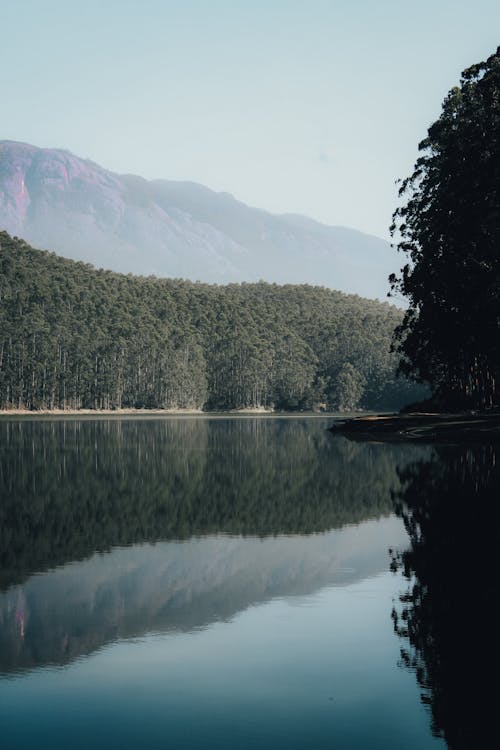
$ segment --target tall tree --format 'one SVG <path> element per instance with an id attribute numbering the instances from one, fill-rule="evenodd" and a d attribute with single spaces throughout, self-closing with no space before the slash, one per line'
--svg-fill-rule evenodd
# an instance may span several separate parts
<path id="1" fill-rule="evenodd" d="M 398 237 L 398 248 L 408 255 L 408 261 L 397 278 L 394 274 L 389 278 L 393 289 L 409 298 L 409 307 L 400 326 L 396 330 L 395 348 L 401 355 L 401 370 L 421 381 L 429 381 L 437 397 L 445 397 L 449 404 L 466 404 L 487 408 L 498 403 L 500 375 L 500 48 L 485 61 L 472 66 L 462 73 L 460 86 L 452 89 L 444 101 L 440 118 L 429 128 L 427 137 L 419 145 L 421 156 L 416 162 L 413 174 L 402 182 L 399 195 L 407 197 L 406 203 L 395 211 L 391 232 Z"/>

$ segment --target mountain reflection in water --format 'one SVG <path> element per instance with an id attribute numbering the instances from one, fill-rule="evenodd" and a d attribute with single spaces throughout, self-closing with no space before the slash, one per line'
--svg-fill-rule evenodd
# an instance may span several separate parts
<path id="1" fill-rule="evenodd" d="M 407 541 L 401 523 L 392 517 L 391 493 L 400 487 L 398 468 L 430 451 L 421 447 L 360 445 L 332 436 L 325 430 L 331 420 L 245 419 L 89 420 L 33 420 L 0 422 L 1 569 L 0 618 L 0 671 L 9 672 L 49 664 L 64 664 L 115 639 L 202 627 L 274 597 L 309 594 L 325 586 L 351 583 L 387 569 L 387 547 Z"/>
<path id="2" fill-rule="evenodd" d="M 258 748 L 300 750 L 304 747 L 387 750 L 440 750 L 446 741 L 457 750 L 486 747 L 486 716 L 494 701 L 484 688 L 485 664 L 497 666 L 482 632 L 495 589 L 493 561 L 497 529 L 495 452 L 489 450 L 355 443 L 327 432 L 331 418 L 193 418 L 185 419 L 0 419 L 0 716 L 5 747 L 108 747 Z M 409 582 L 390 572 L 390 547 L 396 563 L 410 577 Z M 397 634 L 392 633 L 390 614 L 394 601 Z"/>
<path id="3" fill-rule="evenodd" d="M 396 542 L 405 545 L 406 535 L 400 521 L 393 517 L 308 537 L 284 537 L 263 539 L 230 537 L 210 537 L 182 542 L 162 542 L 119 549 L 30 578 L 24 585 L 12 587 L 0 595 L 0 674 L 49 665 L 63 665 L 110 642 L 155 633 L 192 631 L 218 621 L 228 620 L 239 612 L 277 597 L 298 597 L 311 594 L 327 586 L 351 584 L 387 570 L 387 548 Z"/>
<path id="4" fill-rule="evenodd" d="M 413 463 L 400 472 L 402 487 L 395 494 L 397 514 L 403 519 L 411 541 L 411 548 L 394 556 L 394 568 L 401 567 L 409 583 L 393 613 L 396 632 L 402 637 L 402 664 L 414 670 L 422 692 L 422 701 L 430 707 L 433 734 L 444 738 L 450 750 L 490 750 L 498 742 L 497 715 L 498 693 L 496 685 L 500 666 L 499 651 L 494 640 L 496 629 L 496 608 L 499 599 L 498 556 L 500 548 L 500 449 L 496 446 L 481 445 L 469 447 L 438 447 L 430 458 Z"/>
<path id="5" fill-rule="evenodd" d="M 64 747 L 65 738 L 49 728 L 59 715 L 50 704 L 51 689 L 76 723 L 81 702 L 114 700 L 115 724 L 94 711 L 78 735 L 81 748 L 100 732 L 108 732 L 104 746 L 133 746 L 119 671 L 100 687 L 106 667 L 116 657 L 136 700 L 154 681 L 159 696 L 168 691 L 168 722 L 163 704 L 153 711 L 150 696 L 141 709 L 141 722 L 159 747 L 182 736 L 196 696 L 205 728 L 187 747 L 200 747 L 208 735 L 214 747 L 233 738 L 213 721 L 213 681 L 219 679 L 220 722 L 230 709 L 235 731 L 248 738 L 247 747 L 261 746 L 259 732 L 281 732 L 279 747 L 304 747 L 301 737 L 317 732 L 317 747 L 334 745 L 332 731 L 342 747 L 438 748 L 444 741 L 451 750 L 490 750 L 496 742 L 496 692 L 499 658 L 494 640 L 498 582 L 500 457 L 496 446 L 439 447 L 354 443 L 326 432 L 330 419 L 194 419 L 0 420 L 0 677 L 0 686 L 5 702 L 0 714 L 12 742 L 22 734 L 32 748 L 47 714 L 42 746 Z M 292 620 L 283 645 L 271 627 L 273 606 Z M 234 646 L 226 660 L 224 643 L 210 672 L 202 668 L 221 632 Z M 319 591 L 309 617 L 295 615 L 279 602 L 308 602 Z M 33 691 L 29 711 L 40 710 L 36 724 L 26 723 L 25 688 Z M 410 670 L 415 674 L 434 737 L 430 733 Z M 138 676 L 137 654 L 155 653 Z M 393 547 L 393 569 L 406 575 L 404 582 L 387 574 Z M 398 639 L 390 631 L 391 598 L 396 597 L 393 617 Z M 43 670 L 39 667 L 68 665 L 68 670 Z M 242 683 L 241 674 L 254 681 L 252 690 Z M 401 646 L 401 668 L 397 668 L 397 640 Z M 85 674 L 100 675 L 86 687 Z M 269 699 L 265 709 L 260 697 L 264 688 Z M 264 661 L 259 654 L 264 641 L 268 644 Z M 178 643 L 184 643 L 181 660 L 176 657 Z"/>

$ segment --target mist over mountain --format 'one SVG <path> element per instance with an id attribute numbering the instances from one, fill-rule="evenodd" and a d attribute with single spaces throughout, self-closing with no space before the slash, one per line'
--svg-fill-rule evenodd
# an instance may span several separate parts
<path id="1" fill-rule="evenodd" d="M 275 215 L 246 205 L 227 193 L 218 193 L 196 183 L 164 180 L 146 180 L 136 175 L 119 175 L 60 149 L 46 149 L 11 141 L 0 141 L 0 228 L 37 246 L 55 251 L 63 256 L 120 272 L 173 277 L 217 283 L 263 280 L 280 283 L 307 283 L 321 285 L 372 298 L 385 298 L 388 290 L 387 276 L 400 267 L 396 253 L 385 240 L 343 227 L 332 227 L 295 214 Z"/>

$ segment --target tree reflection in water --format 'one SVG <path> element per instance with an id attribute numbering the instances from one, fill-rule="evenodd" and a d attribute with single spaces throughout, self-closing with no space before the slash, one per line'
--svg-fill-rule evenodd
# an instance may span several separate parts
<path id="1" fill-rule="evenodd" d="M 433 733 L 444 738 L 452 750 L 479 750 L 494 747 L 497 730 L 497 691 L 494 686 L 498 675 L 499 660 L 496 636 L 495 614 L 498 597 L 498 554 L 500 538 L 500 450 L 498 446 L 481 445 L 469 447 L 438 447 L 431 460 L 418 461 L 401 471 L 402 488 L 395 493 L 396 511 L 403 518 L 412 544 L 406 552 L 393 558 L 393 568 L 402 570 L 409 583 L 393 613 L 395 629 L 406 643 L 401 652 L 403 664 L 414 670 L 422 690 L 422 701 L 430 706 Z"/>
<path id="2" fill-rule="evenodd" d="M 399 483 L 397 468 L 430 452 L 421 446 L 358 445 L 343 438 L 331 439 L 326 420 L 232 419 L 202 419 L 20 421 L 0 422 L 0 590 L 24 581 L 29 575 L 118 546 L 221 533 L 264 537 L 277 534 L 311 534 L 392 513 L 391 492 Z"/>
<path id="3" fill-rule="evenodd" d="M 386 546 L 405 542 L 402 524 L 388 520 L 392 512 L 391 493 L 399 487 L 398 469 L 432 453 L 424 446 L 357 444 L 340 437 L 332 438 L 325 419 L 194 419 L 119 420 L 0 420 L 0 675 L 43 666 L 68 664 L 110 642 L 151 633 L 186 632 L 228 619 L 253 605 L 284 596 L 307 595 L 326 586 L 345 584 L 377 573 L 387 565 Z M 325 533 L 348 526 L 344 534 Z M 374 523 L 385 516 L 388 524 Z"/>

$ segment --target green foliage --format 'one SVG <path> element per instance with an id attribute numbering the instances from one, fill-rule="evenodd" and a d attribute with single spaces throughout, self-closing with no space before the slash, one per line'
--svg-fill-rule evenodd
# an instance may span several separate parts
<path id="1" fill-rule="evenodd" d="M 392 288 L 408 297 L 410 304 L 402 323 L 397 329 L 395 346 L 402 357 L 401 370 L 422 382 L 430 382 L 437 396 L 452 404 L 468 404 L 484 408 L 498 404 L 498 385 L 500 373 L 500 205 L 499 196 L 500 172 L 500 47 L 489 59 L 463 71 L 460 86 L 451 90 L 444 102 L 441 116 L 429 129 L 427 138 L 418 145 L 422 154 L 416 163 L 413 174 L 402 183 L 399 195 L 407 195 L 407 202 L 395 212 L 392 232 L 399 232 L 399 249 L 409 256 L 400 278 L 391 275 Z"/>
<path id="2" fill-rule="evenodd" d="M 350 411 L 358 408 L 363 392 L 363 382 L 361 374 L 348 362 L 342 366 L 337 378 L 336 391 L 337 408 L 341 411 Z"/>
<path id="3" fill-rule="evenodd" d="M 0 408 L 61 409 L 134 407 L 230 409 L 250 407 L 273 407 L 279 409 L 309 409 L 320 403 L 332 408 L 395 408 L 416 398 L 403 379 L 389 391 L 387 385 L 394 382 L 396 358 L 389 350 L 392 332 L 401 319 L 400 311 L 386 303 L 371 301 L 318 287 L 266 284 L 237 284 L 221 287 L 178 280 L 134 277 L 108 272 L 33 249 L 23 242 L 0 232 Z"/>

